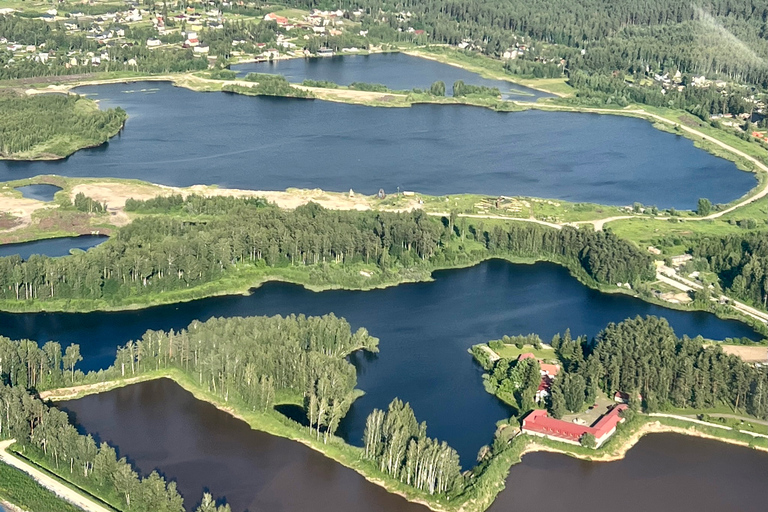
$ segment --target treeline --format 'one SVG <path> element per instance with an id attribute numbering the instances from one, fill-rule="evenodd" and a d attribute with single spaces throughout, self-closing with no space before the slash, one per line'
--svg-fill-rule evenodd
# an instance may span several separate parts
<path id="1" fill-rule="evenodd" d="M 488 96 L 496 98 L 501 94 L 498 88 L 494 88 L 485 86 L 479 86 L 466 84 L 461 80 L 457 80 L 453 85 L 453 97 L 462 97 L 472 95 Z"/>
<path id="2" fill-rule="evenodd" d="M 768 369 L 744 362 L 737 356 L 725 354 L 718 345 L 705 346 L 702 338 L 677 337 L 665 319 L 652 316 L 638 317 L 615 324 L 611 323 L 590 341 L 585 335 L 573 338 L 569 331 L 554 336 L 551 342 L 562 368 L 551 384 L 546 405 L 552 415 L 557 419 L 570 412 L 579 412 L 592 403 L 601 391 L 612 397 L 617 391 L 626 394 L 632 407 L 652 412 L 662 411 L 672 407 L 704 409 L 723 406 L 764 419 L 768 418 Z M 537 361 L 531 358 L 520 361 L 502 358 L 492 362 L 482 348 L 474 347 L 473 354 L 486 371 L 484 382 L 486 389 L 516 408 L 516 416 L 521 417 L 534 408 L 533 398 L 541 380 Z"/>
<path id="3" fill-rule="evenodd" d="M 3 114 L 0 118 L 0 157 L 7 157 L 32 150 L 36 147 L 48 144 L 74 140 L 80 146 L 94 146 L 105 142 L 119 131 L 128 117 L 121 108 L 100 110 L 91 102 L 75 95 L 48 94 L 28 96 L 0 94 L 0 110 Z M 46 150 L 55 151 L 56 147 L 46 147 Z"/>
<path id="4" fill-rule="evenodd" d="M 312 92 L 291 85 L 284 76 L 280 75 L 253 73 L 248 73 L 243 80 L 256 83 L 252 86 L 244 86 L 232 84 L 227 84 L 222 87 L 222 91 L 253 95 L 278 96 L 282 97 L 313 98 Z"/>
<path id="5" fill-rule="evenodd" d="M 362 328 L 353 333 L 347 321 L 331 314 L 321 317 L 294 316 L 215 318 L 202 323 L 195 321 L 181 331 L 147 331 L 141 339 L 118 348 L 113 371 L 122 377 L 135 375 L 150 371 L 172 368 L 178 369 L 193 378 L 198 385 L 226 402 L 233 401 L 253 410 L 269 411 L 278 397 L 303 400 L 311 431 L 318 437 L 324 432 L 324 441 L 333 434 L 353 401 L 356 382 L 356 369 L 345 358 L 350 352 L 360 349 L 377 352 L 378 339 L 371 336 Z"/>
<path id="6" fill-rule="evenodd" d="M 70 424 L 66 413 L 43 403 L 40 399 L 28 393 L 23 387 L 0 384 L 0 407 L 4 413 L 0 417 L 0 439 L 15 439 L 25 455 L 41 461 L 56 473 L 73 482 L 103 497 L 120 510 L 142 512 L 184 512 L 183 500 L 176 488 L 176 482 L 168 482 L 155 471 L 145 478 L 141 478 L 124 457 L 118 459 L 115 449 L 106 443 L 97 444 L 91 435 L 80 435 L 75 427 Z"/>
<path id="7" fill-rule="evenodd" d="M 294 266 L 316 268 L 310 277 L 321 284 L 331 279 L 324 270 L 330 262 L 341 266 L 364 262 L 378 265 L 382 272 L 393 278 L 403 270 L 465 263 L 493 256 L 511 256 L 549 259 L 566 265 L 581 278 L 604 284 L 631 283 L 653 277 L 650 256 L 608 232 L 566 227 L 558 230 L 530 223 L 495 224 L 492 229 L 484 230 L 483 223 L 458 226 L 448 219 L 439 220 L 420 211 L 401 213 L 342 211 L 327 210 L 312 203 L 288 212 L 255 200 L 191 197 L 182 204 L 171 205 L 173 198 L 130 203 L 135 210 L 158 209 L 167 199 L 169 208 L 192 208 L 202 213 L 208 203 L 217 214 L 211 219 L 188 220 L 167 216 L 150 216 L 138 219 L 122 229 L 107 242 L 84 253 L 58 258 L 33 255 L 24 262 L 17 256 L 0 258 L 0 299 L 15 301 L 63 299 L 101 299 L 117 301 L 191 287 L 218 280 L 238 265 Z M 483 245 L 484 250 L 467 251 L 448 242 L 456 237 L 473 239 Z"/>
<path id="8" fill-rule="evenodd" d="M 744 301 L 754 306 L 765 309 L 768 304 L 768 238 L 764 232 L 731 235 L 721 238 L 704 238 L 696 241 L 693 245 L 691 252 L 694 257 L 706 259 L 707 267 L 700 270 L 709 270 L 716 273 L 720 279 L 728 294 Z"/>
<path id="9" fill-rule="evenodd" d="M 704 409 L 724 405 L 763 419 L 768 418 L 768 370 L 745 362 L 735 355 L 726 355 L 718 345 L 705 347 L 701 338 L 691 339 L 685 336 L 679 339 L 664 318 L 650 317 L 629 319 L 617 324 L 610 324 L 588 343 L 586 338 L 556 337 L 553 342 L 566 371 L 557 378 L 553 386 L 550 407 L 553 415 L 560 416 L 567 410 L 578 410 L 583 404 L 591 403 L 598 388 L 612 396 L 617 390 L 628 395 L 631 403 L 635 403 L 651 413 L 668 407 Z"/>
<path id="10" fill-rule="evenodd" d="M 238 210 L 263 207 L 268 205 L 267 201 L 260 197 L 242 198 L 230 196 L 203 196 L 195 194 L 184 196 L 180 194 L 170 194 L 144 200 L 137 200 L 130 198 L 126 200 L 124 210 L 130 212 L 136 212 L 145 214 L 172 213 L 182 213 L 190 215 L 210 215 L 237 214 Z"/>
<path id="11" fill-rule="evenodd" d="M 650 86 L 643 86 L 638 83 L 629 83 L 622 76 L 591 74 L 578 70 L 570 73 L 568 83 L 577 90 L 575 97 L 561 101 L 580 104 L 626 106 L 632 103 L 641 103 L 658 107 L 668 107 L 687 111 L 708 123 L 713 115 L 739 114 L 752 111 L 755 106 L 744 98 L 752 93 L 744 88 L 731 86 L 724 88 L 718 88 L 713 84 L 707 87 L 690 86 L 690 77 L 683 77 L 682 82 L 686 87 L 680 92 L 674 86 L 663 92 L 660 84 L 655 82 Z"/>
<path id="12" fill-rule="evenodd" d="M 367 417 L 363 440 L 365 457 L 375 462 L 379 470 L 408 485 L 432 495 L 437 494 L 444 494 L 461 489 L 463 485 L 458 453 L 446 443 L 427 437 L 427 427 L 425 422 L 419 424 L 410 405 L 395 398 L 390 404 L 387 411 L 376 409 Z"/>
<path id="13" fill-rule="evenodd" d="M 361 19 L 364 29 L 395 40 L 409 28 L 423 29 L 428 42 L 456 45 L 468 40 L 485 53 L 499 57 L 510 47 L 522 44 L 533 57 L 556 65 L 561 58 L 566 60 L 566 70 L 605 75 L 618 71 L 640 76 L 648 72 L 676 72 L 722 76 L 766 88 L 768 84 L 768 48 L 765 44 L 765 21 L 768 16 L 768 6 L 749 0 L 709 0 L 693 3 L 683 0 L 653 0 L 642 2 L 627 0 L 497 0 L 489 1 L 467 0 L 407 0 L 388 5 L 380 0 L 356 0 L 351 3 L 330 2 L 329 6 L 348 8 L 362 7 L 367 14 Z M 317 7 L 315 0 L 291 0 L 288 4 L 306 8 Z M 411 13 L 411 17 L 401 16 L 402 11 Z M 530 71 L 539 66 L 531 64 Z"/>

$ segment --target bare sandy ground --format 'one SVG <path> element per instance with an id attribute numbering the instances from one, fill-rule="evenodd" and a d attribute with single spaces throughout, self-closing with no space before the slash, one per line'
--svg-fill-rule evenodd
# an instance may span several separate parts
<path id="1" fill-rule="evenodd" d="M 14 195 L 9 192 L 4 192 L 0 188 L 0 212 L 8 214 L 19 219 L 19 223 L 12 227 L 4 230 L 0 230 L 0 232 L 5 233 L 24 228 L 30 225 L 32 220 L 32 214 L 37 210 L 56 207 L 57 206 L 43 202 Z"/>
<path id="2" fill-rule="evenodd" d="M 735 355 L 748 362 L 757 362 L 768 363 L 768 348 L 764 346 L 753 346 L 731 345 L 721 345 L 724 352 L 727 354 Z"/>
<path id="3" fill-rule="evenodd" d="M 80 192 L 100 202 L 106 202 L 109 212 L 122 213 L 126 202 L 129 198 L 144 200 L 159 196 L 179 194 L 185 197 L 192 194 L 210 197 L 217 196 L 246 197 L 261 197 L 281 208 L 294 209 L 310 202 L 314 202 L 328 209 L 365 211 L 373 209 L 373 199 L 365 195 L 322 191 L 318 189 L 289 189 L 285 191 L 266 191 L 219 188 L 205 185 L 197 185 L 185 188 L 103 181 L 105 182 L 93 182 L 77 185 L 71 190 L 72 200 Z M 418 207 L 418 200 L 415 196 L 410 202 L 396 211 L 408 211 Z"/>

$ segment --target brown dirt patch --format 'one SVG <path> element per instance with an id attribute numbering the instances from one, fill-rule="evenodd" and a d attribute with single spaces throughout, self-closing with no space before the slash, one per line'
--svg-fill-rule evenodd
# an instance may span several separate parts
<path id="1" fill-rule="evenodd" d="M 726 354 L 735 355 L 747 362 L 761 362 L 765 363 L 768 362 L 768 348 L 764 346 L 754 346 L 732 345 L 721 345 L 723 350 Z"/>

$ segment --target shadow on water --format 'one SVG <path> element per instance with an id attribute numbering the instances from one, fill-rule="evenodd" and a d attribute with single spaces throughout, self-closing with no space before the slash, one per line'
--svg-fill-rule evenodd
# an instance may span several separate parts
<path id="1" fill-rule="evenodd" d="M 168 379 L 159 379 L 59 404 L 63 408 L 74 413 L 79 426 L 130 456 L 138 471 L 144 476 L 157 469 L 169 479 L 176 481 L 188 510 L 194 510 L 206 489 L 218 500 L 226 500 L 235 512 L 359 512 L 427 512 L 426 508 L 410 503 L 366 481 L 363 477 L 299 443 L 253 430 L 244 422 L 199 400 Z"/>

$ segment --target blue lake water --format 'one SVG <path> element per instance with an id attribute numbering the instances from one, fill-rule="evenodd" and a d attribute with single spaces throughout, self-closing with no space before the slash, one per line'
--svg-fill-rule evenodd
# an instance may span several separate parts
<path id="1" fill-rule="evenodd" d="M 34 184 L 15 188 L 20 191 L 25 198 L 48 202 L 53 201 L 55 193 L 62 189 L 58 186 L 47 184 Z"/>
<path id="2" fill-rule="evenodd" d="M 55 238 L 26 242 L 0 245 L 0 257 L 19 255 L 24 261 L 34 254 L 43 255 L 53 257 L 59 257 L 69 255 L 73 249 L 86 250 L 107 241 L 108 237 L 103 235 L 82 235 L 84 236 Z"/>
<path id="3" fill-rule="evenodd" d="M 369 291 L 327 291 L 319 293 L 285 283 L 268 283 L 247 296 L 226 296 L 140 310 L 119 312 L 0 314 L 0 334 L 16 339 L 57 340 L 63 344 L 80 343 L 84 360 L 80 367 L 86 371 L 106 367 L 113 363 L 117 346 L 138 338 L 148 329 L 181 329 L 192 321 L 216 317 L 302 313 L 308 315 L 335 314 L 348 320 L 354 329 L 363 326 L 380 339 L 379 355 L 356 354 L 351 358 L 358 370 L 358 387 L 367 393 L 355 402 L 340 427 L 340 434 L 353 444 L 361 443 L 365 419 L 373 408 L 385 408 L 395 396 L 411 403 L 419 420 L 427 421 L 430 435 L 445 440 L 459 452 L 465 467 L 471 466 L 480 447 L 491 441 L 496 422 L 509 416 L 506 406 L 483 389 L 480 369 L 467 351 L 471 345 L 510 335 L 537 333 L 545 340 L 569 328 L 573 334 L 593 336 L 609 323 L 640 315 L 665 316 L 678 334 L 719 339 L 755 335 L 750 328 L 739 322 L 721 320 L 709 313 L 670 310 L 623 295 L 604 294 L 583 286 L 564 269 L 553 264 L 519 265 L 493 260 L 468 269 L 436 272 L 434 282 L 407 284 Z"/>
<path id="4" fill-rule="evenodd" d="M 400 53 L 369 55 L 346 55 L 318 58 L 281 60 L 232 66 L 232 70 L 244 75 L 250 72 L 280 74 L 285 76 L 291 83 L 299 83 L 306 79 L 333 82 L 340 85 L 349 85 L 354 82 L 382 84 L 393 90 L 429 89 L 432 83 L 439 81 L 445 82 L 447 95 L 451 95 L 454 82 L 461 80 L 468 84 L 498 88 L 504 98 L 522 101 L 534 101 L 539 98 L 551 97 L 551 94 L 515 84 L 509 81 L 489 79 L 458 67 Z"/>
<path id="5" fill-rule="evenodd" d="M 606 115 L 532 111 L 503 114 L 476 107 L 449 105 L 419 105 L 409 108 L 377 108 L 320 101 L 245 96 L 221 93 L 198 93 L 163 83 L 142 82 L 78 88 L 78 92 L 99 100 L 103 108 L 121 106 L 130 114 L 125 129 L 106 145 L 80 151 L 65 160 L 41 162 L 0 161 L 0 181 L 46 174 L 73 176 L 135 178 L 172 186 L 208 185 L 273 191 L 296 187 L 375 194 L 380 188 L 392 193 L 398 187 L 428 194 L 471 193 L 532 196 L 616 205 L 644 204 L 681 209 L 695 209 L 698 199 L 705 196 L 715 203 L 725 203 L 740 197 L 757 183 L 752 174 L 737 170 L 734 164 L 695 148 L 691 140 L 656 130 L 644 120 Z"/>

